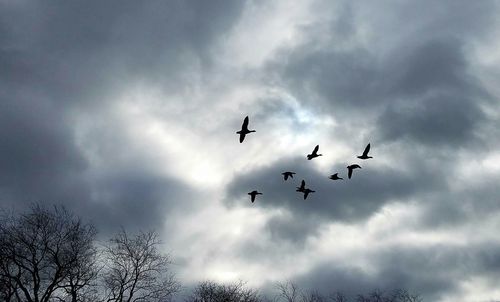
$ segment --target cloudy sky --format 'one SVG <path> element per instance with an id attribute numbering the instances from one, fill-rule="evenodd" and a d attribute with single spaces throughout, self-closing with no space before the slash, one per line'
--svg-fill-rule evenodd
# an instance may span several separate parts
<path id="1" fill-rule="evenodd" d="M 500 152 L 500 39 L 499 1 L 302 0 L 126 1 L 52 1 L 0 0 L 0 205 L 6 209 L 23 210 L 32 203 L 62 204 L 98 226 L 103 239 L 123 225 L 127 230 L 159 229 L 167 251 L 174 255 L 177 275 L 185 285 L 209 278 L 220 281 L 247 280 L 250 286 L 264 289 L 288 278 L 307 288 L 343 290 L 348 293 L 401 287 L 421 294 L 429 301 L 488 301 L 500 298 L 500 237 Z M 347 164 L 360 163 L 351 180 L 333 182 L 326 177 L 336 171 L 345 177 Z M 252 132 L 241 145 L 235 132 L 248 114 Z M 305 202 L 295 188 L 302 178 L 315 191 Z M 373 159 L 362 161 L 356 158 L 370 141 Z M 318 143 L 323 156 L 308 162 L 305 157 Z M 252 205 L 246 192 L 256 189 L 264 193 Z M 284 182 L 280 174 L 287 169 L 298 173 L 292 181 Z"/>

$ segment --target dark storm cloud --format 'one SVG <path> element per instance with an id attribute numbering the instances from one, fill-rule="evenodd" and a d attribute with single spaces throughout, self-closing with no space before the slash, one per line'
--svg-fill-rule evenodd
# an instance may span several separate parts
<path id="1" fill-rule="evenodd" d="M 152 171 L 142 171 L 132 166 L 120 171 L 114 171 L 109 175 L 95 178 L 92 188 L 98 196 L 94 198 L 96 203 L 88 208 L 80 207 L 81 214 L 92 219 L 98 223 L 104 231 L 116 230 L 118 226 L 134 229 L 160 229 L 165 223 L 169 216 L 174 212 L 186 210 L 192 206 L 191 202 L 196 194 L 193 188 L 173 178 L 157 175 Z"/>
<path id="2" fill-rule="evenodd" d="M 0 14 L 4 27 L 2 56 L 7 58 L 1 60 L 13 75 L 18 75 L 20 82 L 40 89 L 57 97 L 67 97 L 56 101 L 66 102 L 71 100 L 82 101 L 91 101 L 90 97 L 102 96 L 95 90 L 115 89 L 129 79 L 148 79 L 172 86 L 181 84 L 178 77 L 192 64 L 200 60 L 206 61 L 210 59 L 211 44 L 223 35 L 237 19 L 243 7 L 243 1 L 228 1 L 220 0 L 207 3 L 200 1 L 151 1 L 146 4 L 133 1 L 88 1 L 84 3 L 59 1 L 50 3 L 4 3 Z"/>
<path id="3" fill-rule="evenodd" d="M 455 39 L 443 39 L 438 41 L 431 41 L 413 51 L 408 55 L 396 61 L 396 66 L 406 66 L 406 69 L 394 70 L 392 79 L 394 83 L 393 97 L 387 96 L 392 102 L 387 104 L 386 108 L 379 117 L 378 124 L 380 135 L 387 140 L 408 139 L 431 146 L 460 146 L 475 140 L 474 133 L 483 123 L 489 122 L 480 106 L 491 99 L 485 89 L 480 86 L 479 81 L 470 74 L 462 48 L 461 43 Z"/>
<path id="4" fill-rule="evenodd" d="M 294 280 L 306 288 L 316 289 L 324 293 L 328 293 L 334 290 L 343 292 L 349 295 L 355 295 L 361 293 L 367 293 L 375 289 L 379 289 L 388 293 L 399 288 L 406 289 L 411 292 L 420 294 L 427 301 L 436 301 L 448 294 L 452 294 L 458 291 L 457 280 L 480 276 L 497 278 L 500 259 L 500 245 L 479 243 L 474 245 L 464 246 L 458 246 L 442 244 L 425 247 L 404 246 L 392 246 L 378 251 L 366 245 L 366 252 L 369 256 L 371 264 L 375 267 L 377 273 L 367 272 L 356 266 L 347 264 L 341 265 L 329 262 L 321 263 L 303 275 L 297 276 Z"/>
<path id="5" fill-rule="evenodd" d="M 487 219 L 494 219 L 500 212 L 500 207 L 498 195 L 498 184 L 500 181 L 500 174 L 498 173 L 487 173 L 481 181 L 477 181 L 470 177 L 471 183 L 452 190 L 441 190 L 436 192 L 427 199 L 422 202 L 422 208 L 423 212 L 420 223 L 420 228 L 427 229 L 431 229 L 444 228 L 456 226 L 466 223 L 470 223 L 474 224 Z M 490 231 L 485 228 L 484 232 Z"/>
<path id="6" fill-rule="evenodd" d="M 273 241 L 278 241 L 286 240 L 299 245 L 304 244 L 307 237 L 316 235 L 319 230 L 321 224 L 321 220 L 309 219 L 303 219 L 302 214 L 292 213 L 286 213 L 288 214 L 271 217 L 267 222 L 265 227 L 269 232 Z"/>
<path id="7" fill-rule="evenodd" d="M 288 217 L 276 217 L 270 220 L 267 225 L 272 235 L 279 238 L 295 241 L 302 241 L 315 232 L 322 223 L 338 221 L 345 222 L 354 222 L 366 219 L 377 211 L 386 203 L 395 201 L 408 199 L 417 194 L 421 194 L 432 190 L 439 186 L 444 186 L 439 171 L 428 169 L 425 163 L 408 162 L 408 170 L 400 170 L 389 167 L 382 167 L 372 168 L 369 161 L 359 162 L 362 168 L 354 171 L 352 179 L 348 180 L 346 167 L 349 163 L 343 165 L 337 164 L 332 167 L 331 173 L 337 172 L 345 180 L 333 181 L 328 179 L 328 175 L 324 175 L 315 170 L 312 162 L 307 161 L 305 157 L 279 161 L 271 165 L 259 168 L 253 171 L 248 171 L 236 177 L 228 187 L 228 192 L 225 201 L 226 205 L 231 206 L 240 201 L 247 206 L 254 207 L 284 209 L 292 216 Z M 317 192 L 310 194 L 307 200 L 303 200 L 303 194 L 296 192 L 295 188 L 303 178 L 306 182 L 306 186 Z M 256 188 L 265 195 L 258 197 L 255 203 L 251 204 L 246 193 Z M 284 181 L 280 173 L 291 169 L 297 173 L 293 180 Z"/>
<path id="8" fill-rule="evenodd" d="M 269 66 L 269 71 L 305 105 L 327 110 L 345 124 L 361 121 L 368 123 L 375 120 L 375 128 L 372 134 L 382 141 L 412 140 L 430 146 L 461 146 L 475 141 L 474 132 L 485 123 L 491 123 L 483 112 L 481 106 L 493 99 L 473 73 L 468 51 L 472 39 L 479 39 L 487 33 L 492 21 L 491 15 L 492 3 L 487 1 L 480 3 L 461 2 L 461 6 L 449 3 L 454 9 L 448 14 L 441 15 L 446 4 L 428 3 L 394 5 L 390 10 L 374 7 L 372 18 L 376 21 L 379 8 L 389 15 L 383 26 L 368 19 L 367 24 L 372 25 L 375 30 L 389 30 L 387 35 L 379 32 L 381 43 L 387 41 L 387 46 L 370 48 L 355 44 L 349 49 L 338 48 L 335 39 L 324 47 L 310 47 L 315 44 L 314 29 L 307 43 L 294 49 L 282 52 Z M 340 10 L 340 20 L 356 18 L 351 9 Z M 323 36 L 338 36 L 335 22 Z M 423 16 L 413 13 L 423 7 L 430 13 Z"/>
<path id="9" fill-rule="evenodd" d="M 287 59 L 292 62 L 284 71 L 284 79 L 291 82 L 290 88 L 300 95 L 302 100 L 311 100 L 304 95 L 319 94 L 324 101 L 322 107 L 327 108 L 343 122 L 358 119 L 377 117 L 375 134 L 383 140 L 396 140 L 405 138 L 429 145 L 438 145 L 442 144 L 461 145 L 473 139 L 473 133 L 482 123 L 489 122 L 480 106 L 491 99 L 475 78 L 470 75 L 461 41 L 446 38 L 441 40 L 428 40 L 410 49 L 404 48 L 398 49 L 402 54 L 391 54 L 381 60 L 367 50 L 360 50 L 341 53 L 331 51 L 308 54 L 298 54 L 299 58 Z"/>
<path id="10" fill-rule="evenodd" d="M 386 166 L 374 160 L 348 162 L 332 166 L 331 173 L 339 172 L 346 180 L 334 182 L 318 171 L 305 157 L 286 159 L 235 176 L 226 189 L 225 206 L 257 207 L 277 213 L 265 222 L 264 237 L 273 240 L 244 240 L 235 244 L 237 257 L 266 264 L 269 271 L 276 267 L 272 253 L 291 247 L 299 254 L 312 236 L 320 236 L 321 227 L 333 222 L 347 223 L 354 227 L 364 222 L 389 202 L 413 202 L 424 213 L 413 231 L 448 228 L 491 218 L 498 213 L 498 175 L 486 175 L 479 185 L 455 178 L 459 155 L 471 155 L 473 147 L 498 133 L 497 121 L 491 121 L 481 105 L 496 104 L 473 72 L 470 45 L 487 37 L 497 10 L 493 1 L 414 1 L 359 2 L 342 5 L 337 18 L 325 27 L 313 22 L 303 28 L 304 44 L 289 50 L 286 45 L 263 70 L 252 70 L 251 82 L 255 84 L 255 74 L 288 93 L 309 113 L 331 114 L 339 124 L 336 136 L 355 141 L 360 136 L 388 151 Z M 139 148 L 120 123 L 104 114 L 117 94 L 126 93 L 131 83 L 144 83 L 168 91 L 190 90 L 193 69 L 197 78 L 211 77 L 217 42 L 223 40 L 240 16 L 245 2 L 228 0 L 204 1 L 154 1 L 124 1 L 46 2 L 5 1 L 0 4 L 0 206 L 22 208 L 34 202 L 63 204 L 84 218 L 92 220 L 105 235 L 121 225 L 133 228 L 159 228 L 179 216 L 183 219 L 198 196 L 197 189 L 172 175 L 165 175 L 165 170 Z M 378 272 L 373 275 L 354 265 L 331 263 L 331 259 L 310 259 L 314 269 L 295 278 L 301 285 L 326 291 L 333 288 L 359 294 L 360 290 L 404 288 L 424 294 L 426 301 L 435 301 L 439 296 L 456 291 L 464 276 L 487 276 L 492 280 L 499 279 L 500 247 L 493 242 L 467 248 L 443 245 L 427 248 L 398 245 L 386 248 L 366 246 L 366 254 Z M 294 134 L 310 127 L 299 118 L 295 108 L 280 100 L 263 100 L 252 123 L 258 128 L 258 121 L 289 120 Z M 75 119 L 84 113 L 94 127 L 77 145 Z M 306 200 L 294 190 L 302 178 L 315 192 Z M 357 162 L 364 168 L 355 171 L 352 180 L 347 180 L 345 166 Z M 284 182 L 280 173 L 286 170 L 297 171 L 294 181 Z M 367 27 L 375 45 L 363 45 L 363 27 Z M 254 188 L 265 193 L 252 204 L 247 193 Z M 88 150 L 96 151 L 97 165 L 86 157 Z M 326 0 L 322 12 L 333 11 Z M 479 236 L 494 230 L 477 230 Z M 207 244 L 206 252 L 215 250 Z M 451 153 L 454 147 L 460 154 Z"/>
<path id="11" fill-rule="evenodd" d="M 0 97 L 0 139 L 1 143 L 0 152 L 0 189 L 3 201 L 12 204 L 31 202 L 43 199 L 59 200 L 81 195 L 87 195 L 80 190 L 75 182 L 81 181 L 81 173 L 86 167 L 86 161 L 81 155 L 71 139 L 72 135 L 61 116 L 62 110 L 45 99 L 38 99 L 35 103 L 31 99 L 32 95 L 27 92 L 25 96 L 10 95 L 4 92 Z"/>
<path id="12" fill-rule="evenodd" d="M 468 74 L 466 58 L 463 49 L 463 42 L 455 38 L 447 37 L 435 40 L 429 39 L 422 42 L 414 42 L 411 48 L 399 50 L 396 50 L 391 59 L 394 63 L 384 62 L 389 69 L 387 71 L 390 81 L 388 86 L 391 87 L 395 94 L 408 95 L 421 95 L 433 90 L 469 91 L 473 89 L 472 85 L 473 81 Z"/>
<path id="13" fill-rule="evenodd" d="M 424 96 L 420 99 L 413 99 L 413 103 L 400 102 L 389 105 L 385 111 L 381 114 L 378 120 L 378 128 L 381 138 L 388 141 L 409 140 L 425 145 L 432 146 L 464 147 L 478 139 L 475 134 L 480 124 L 486 122 L 486 117 L 478 105 L 479 101 L 467 97 L 458 93 L 438 93 Z"/>
<path id="14" fill-rule="evenodd" d="M 418 293 L 424 296 L 426 301 L 435 301 L 438 296 L 444 292 L 454 288 L 450 267 L 445 266 L 433 256 L 432 251 L 424 252 L 413 250 L 406 252 L 398 249 L 397 252 L 391 253 L 394 258 L 394 262 L 379 263 L 380 259 L 373 257 L 371 263 L 375 263 L 380 270 L 374 274 L 368 273 L 357 267 L 348 265 L 340 266 L 330 263 L 322 263 L 308 273 L 298 277 L 296 282 L 300 282 L 306 288 L 313 288 L 325 293 L 327 293 L 333 290 L 343 292 L 353 298 L 358 294 L 366 294 L 376 289 L 389 293 L 396 289 L 406 289 L 414 293 Z M 438 263 L 438 267 L 434 266 Z"/>
<path id="15" fill-rule="evenodd" d="M 83 218 L 95 222 L 102 234 L 114 230 L 121 225 L 133 228 L 152 228 L 161 226 L 167 209 L 174 210 L 189 207 L 189 202 L 178 203 L 179 200 L 192 200 L 194 189 L 174 178 L 160 175 L 153 170 L 145 170 L 143 166 L 147 160 L 142 160 L 111 166 L 100 166 L 96 174 L 75 144 L 73 134 L 65 122 L 63 109 L 43 100 L 32 102 L 18 97 L 14 102 L 6 98 L 1 102 L 0 119 L 0 200 L 2 207 L 24 210 L 35 202 L 48 205 L 55 204 L 65 206 Z M 115 144 L 124 145 L 125 140 L 119 140 L 116 131 L 114 137 L 107 137 L 107 144 Z M 126 154 L 127 150 L 122 150 L 122 155 Z"/>
<path id="16" fill-rule="evenodd" d="M 132 1 L 103 1 L 37 3 L 25 1 L 10 1 L 0 4 L 0 140 L 0 199 L 2 206 L 22 209 L 34 202 L 62 204 L 106 229 L 126 224 L 135 227 L 159 227 L 166 209 L 173 211 L 181 206 L 177 199 L 190 198 L 194 188 L 174 178 L 142 167 L 147 161 L 146 157 L 134 156 L 137 161 L 119 166 L 92 166 L 76 144 L 75 119 L 80 113 L 105 112 L 111 96 L 128 87 L 129 81 L 147 80 L 167 88 L 184 86 L 182 76 L 191 66 L 199 64 L 210 68 L 212 44 L 224 35 L 238 18 L 243 7 L 244 1 L 151 1 L 147 3 Z M 103 140 L 104 129 L 94 131 L 94 137 L 87 137 L 87 143 L 113 145 L 122 130 L 111 122 L 106 125 L 114 128 L 116 134 Z M 128 153 L 129 149 L 121 148 L 110 153 L 100 153 L 103 163 L 115 158 L 114 152 Z M 93 118 L 107 118 L 102 114 L 89 114 Z M 119 141 L 125 146 L 131 142 Z"/>

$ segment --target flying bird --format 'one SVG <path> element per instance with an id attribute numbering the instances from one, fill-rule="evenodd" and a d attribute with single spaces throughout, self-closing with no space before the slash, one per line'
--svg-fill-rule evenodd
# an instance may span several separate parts
<path id="1" fill-rule="evenodd" d="M 365 149 L 362 155 L 361 156 L 357 156 L 357 158 L 362 159 L 367 159 L 372 158 L 374 157 L 368 156 L 368 152 L 370 151 L 370 142 L 365 148 Z"/>
<path id="2" fill-rule="evenodd" d="M 304 201 L 306 199 L 309 194 L 309 193 L 313 193 L 316 192 L 308 188 L 307 188 L 303 190 L 304 195 L 303 199 L 304 197 Z"/>
<path id="3" fill-rule="evenodd" d="M 289 171 L 281 173 L 284 177 L 285 182 L 287 179 L 288 181 L 289 176 L 291 178 L 293 178 L 293 175 L 297 173 L 293 172 L 290 172 Z"/>
<path id="4" fill-rule="evenodd" d="M 347 166 L 348 172 L 348 178 L 350 179 L 352 175 L 353 170 L 357 168 L 358 168 L 362 169 L 360 168 L 362 167 L 357 164 L 355 164 Z"/>
<path id="5" fill-rule="evenodd" d="M 262 195 L 264 194 L 259 192 L 255 190 L 253 191 L 248 193 L 249 196 L 250 194 L 251 198 L 251 202 L 253 203 L 255 201 L 256 195 Z"/>
<path id="6" fill-rule="evenodd" d="M 307 159 L 310 160 L 316 157 L 321 156 L 323 155 L 321 154 L 317 154 L 317 153 L 319 149 L 319 145 L 317 145 L 314 149 L 312 153 L 307 155 Z"/>
<path id="7" fill-rule="evenodd" d="M 305 188 L 305 182 L 306 181 L 302 180 L 301 185 L 300 187 L 295 187 L 297 188 L 296 191 L 297 192 L 304 192 Z"/>
<path id="8" fill-rule="evenodd" d="M 254 130 L 248 130 L 248 127 L 249 119 L 247 115 L 244 120 L 240 131 L 235 132 L 240 135 L 239 139 L 240 143 L 242 143 L 246 135 L 252 132 L 257 132 Z"/>
<path id="9" fill-rule="evenodd" d="M 338 173 L 336 173 L 334 174 L 329 177 L 329 179 L 336 180 L 342 180 L 344 179 L 340 177 L 339 178 Z"/>

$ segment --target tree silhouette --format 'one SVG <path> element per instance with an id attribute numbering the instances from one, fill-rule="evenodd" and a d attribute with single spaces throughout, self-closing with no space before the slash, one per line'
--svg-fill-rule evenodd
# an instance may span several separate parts
<path id="1" fill-rule="evenodd" d="M 221 284 L 211 281 L 205 281 L 198 284 L 191 295 L 185 302 L 261 302 L 263 300 L 255 290 L 245 288 L 245 283 L 241 281 L 239 282 L 227 284 Z"/>
<path id="2" fill-rule="evenodd" d="M 13 301 L 21 301 L 21 298 L 19 296 L 18 287 L 13 279 L 9 278 L 14 272 L 15 267 L 12 261 L 5 257 L 5 253 L 0 252 L 0 300 L 8 302 Z M 0 247 L 5 247 L 4 242 L 0 242 Z M 0 240 L 4 240 L 1 237 Z"/>
<path id="3" fill-rule="evenodd" d="M 276 283 L 276 286 L 275 286 L 278 291 L 278 295 L 277 299 L 283 301 L 283 300 L 287 302 L 297 302 L 301 301 L 302 295 L 302 293 L 299 287 L 294 283 L 288 280 L 289 281 L 284 282 L 280 282 Z"/>
<path id="4" fill-rule="evenodd" d="M 17 215 L 0 215 L 0 301 L 14 302 L 163 302 L 171 300 L 181 287 L 170 270 L 170 256 L 161 253 L 159 249 L 160 242 L 155 231 L 141 232 L 134 236 L 129 236 L 124 229 L 109 240 L 100 251 L 96 247 L 96 229 L 90 224 L 85 224 L 75 215 L 60 207 L 54 207 L 49 210 L 35 204 L 27 213 Z M 277 293 L 271 301 L 281 302 L 423 302 L 421 296 L 400 288 L 390 293 L 378 290 L 348 298 L 342 292 L 333 292 L 327 297 L 316 291 L 304 291 L 296 284 L 290 281 L 276 283 Z M 243 281 L 226 284 L 222 284 L 211 281 L 204 281 L 197 285 L 185 302 L 262 302 L 270 300 L 253 289 L 246 287 Z"/>
<path id="5" fill-rule="evenodd" d="M 83 224 L 79 218 L 62 208 L 55 207 L 51 210 L 47 210 L 38 205 L 33 205 L 30 212 L 15 217 L 11 215 L 2 217 L 0 224 L 0 249 L 2 294 L 7 301 L 47 302 L 56 299 L 65 301 L 69 300 L 74 302 L 82 300 L 80 294 L 90 285 L 88 280 L 96 276 L 87 276 L 87 272 L 92 271 L 94 250 L 93 245 L 96 233 L 92 225 Z M 75 271 L 75 267 L 80 267 L 79 271 Z M 73 298 L 67 299 L 68 294 Z"/>
<path id="6" fill-rule="evenodd" d="M 422 302 L 423 300 L 420 295 L 416 294 L 411 294 L 406 290 L 402 289 L 398 289 L 394 291 L 393 290 L 392 294 L 387 293 L 380 290 L 375 290 L 371 292 L 366 295 L 358 294 L 356 301 L 359 302 Z"/>
<path id="7" fill-rule="evenodd" d="M 346 295 L 341 292 L 337 291 L 330 294 L 330 300 L 333 302 L 347 302 L 348 300 L 346 296 Z"/>
<path id="8" fill-rule="evenodd" d="M 157 234 L 153 231 L 147 232 L 141 232 L 137 236 L 130 238 L 126 232 L 122 229 L 115 237 L 110 240 L 110 245 L 106 247 L 104 252 L 106 261 L 105 271 L 103 277 L 105 296 L 104 301 L 111 302 L 122 302 L 145 301 L 158 302 L 169 301 L 173 294 L 178 291 L 180 286 L 169 269 L 171 262 L 169 256 L 163 255 L 158 251 L 159 242 Z"/>
<path id="9" fill-rule="evenodd" d="M 326 301 L 337 302 L 347 302 L 351 301 L 360 302 L 422 302 L 423 300 L 419 294 L 411 294 L 406 290 L 402 289 L 398 289 L 389 294 L 380 290 L 374 290 L 366 294 L 359 294 L 351 300 L 346 295 L 339 291 L 332 292 L 328 297 L 322 295 L 316 291 L 312 291 L 306 292 L 303 290 L 296 284 L 290 281 L 278 282 L 276 286 L 278 293 L 274 301 L 299 302 L 322 302 Z"/>

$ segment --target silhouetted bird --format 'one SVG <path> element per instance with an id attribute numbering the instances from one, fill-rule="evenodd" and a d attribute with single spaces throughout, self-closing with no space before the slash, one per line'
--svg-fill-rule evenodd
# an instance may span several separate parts
<path id="1" fill-rule="evenodd" d="M 242 125 L 241 130 L 236 132 L 236 133 L 240 135 L 240 136 L 239 140 L 241 144 L 242 143 L 246 135 L 252 132 L 257 132 L 254 130 L 248 130 L 248 126 L 249 120 L 248 116 L 246 116 Z"/>
<path id="2" fill-rule="evenodd" d="M 354 165 L 351 165 L 347 167 L 348 171 L 348 178 L 350 179 L 352 175 L 353 170 L 357 168 L 358 168 L 362 169 L 360 168 L 362 167 L 357 164 L 352 164 Z"/>
<path id="3" fill-rule="evenodd" d="M 336 180 L 342 180 L 344 179 L 340 177 L 339 178 L 338 173 L 336 173 L 334 174 L 329 177 L 329 179 Z"/>
<path id="4" fill-rule="evenodd" d="M 306 181 L 302 180 L 301 185 L 300 187 L 295 187 L 298 189 L 295 191 L 299 192 L 303 192 L 305 189 L 305 182 Z"/>
<path id="5" fill-rule="evenodd" d="M 293 175 L 297 173 L 293 172 L 287 172 L 289 171 L 281 173 L 284 177 L 285 182 L 287 179 L 288 181 L 289 176 L 291 178 L 293 178 Z"/>
<path id="6" fill-rule="evenodd" d="M 361 156 L 357 156 L 357 158 L 362 159 L 367 159 L 372 158 L 374 157 L 368 156 L 368 152 L 370 151 L 370 142 L 366 147 L 362 155 Z"/>
<path id="7" fill-rule="evenodd" d="M 253 191 L 248 193 L 249 196 L 250 194 L 251 198 L 251 202 L 253 203 L 255 201 L 256 195 L 262 195 L 264 194 L 259 192 L 255 190 Z"/>
<path id="8" fill-rule="evenodd" d="M 310 160 L 316 157 L 321 156 L 323 155 L 321 154 L 317 154 L 317 153 L 319 149 L 319 145 L 317 145 L 314 149 L 312 153 L 307 155 L 307 159 Z"/>
<path id="9" fill-rule="evenodd" d="M 306 190 L 305 188 L 303 192 L 304 194 L 304 198 L 303 196 L 304 200 L 305 200 L 309 194 L 309 193 L 313 193 L 316 192 L 308 188 L 306 188 Z"/>

